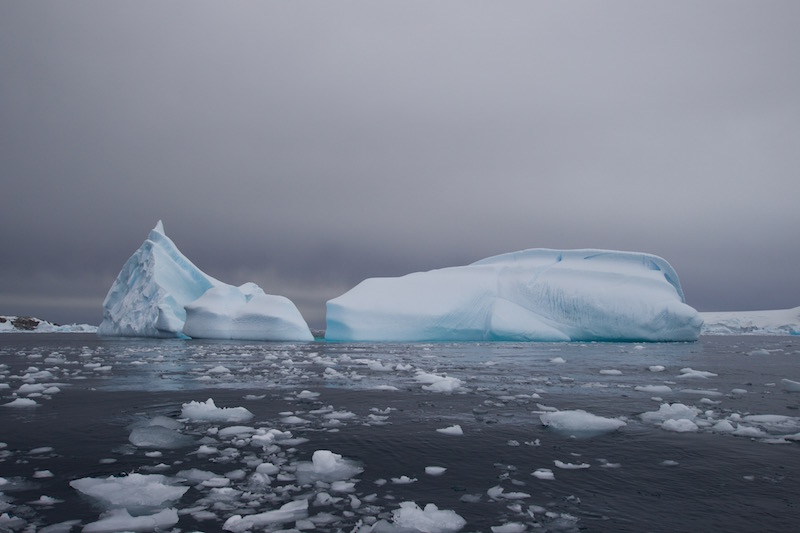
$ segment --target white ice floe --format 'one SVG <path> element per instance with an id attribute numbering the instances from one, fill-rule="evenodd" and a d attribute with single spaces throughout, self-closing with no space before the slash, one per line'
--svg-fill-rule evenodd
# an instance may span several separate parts
<path id="1" fill-rule="evenodd" d="M 422 389 L 433 392 L 453 392 L 462 387 L 463 383 L 460 379 L 450 376 L 445 376 L 419 371 L 414 378 L 418 383 L 423 383 Z"/>
<path id="2" fill-rule="evenodd" d="M 302 484 L 312 483 L 316 481 L 330 482 L 347 480 L 361 473 L 364 469 L 359 465 L 351 460 L 344 458 L 339 454 L 334 453 L 328 450 L 317 450 L 313 453 L 311 462 L 301 462 L 297 464 L 296 471 L 297 480 Z"/>
<path id="3" fill-rule="evenodd" d="M 17 408 L 30 408 L 37 407 L 39 404 L 35 400 L 27 398 L 16 398 L 10 402 L 3 404 L 2 403 L 2 407 Z"/>
<path id="4" fill-rule="evenodd" d="M 677 378 L 696 378 L 705 379 L 718 376 L 718 374 L 707 371 L 697 370 L 688 367 L 680 369 L 680 374 Z"/>
<path id="5" fill-rule="evenodd" d="M 527 525 L 523 523 L 517 522 L 510 522 L 505 524 L 497 526 L 491 526 L 491 533 L 524 533 L 527 529 Z"/>
<path id="6" fill-rule="evenodd" d="M 70 486 L 82 493 L 92 498 L 107 508 L 124 508 L 136 514 L 148 512 L 168 506 L 180 499 L 189 487 L 177 486 L 174 480 L 159 474 L 143 474 L 133 473 L 126 476 L 102 478 L 83 478 L 71 481 Z"/>
<path id="7" fill-rule="evenodd" d="M 540 415 L 540 419 L 543 425 L 547 426 L 561 433 L 577 436 L 593 436 L 614 431 L 626 425 L 626 422 L 616 418 L 607 418 L 598 416 L 587 412 L 583 410 L 565 410 L 563 411 L 548 412 Z"/>
<path id="8" fill-rule="evenodd" d="M 392 516 L 393 524 L 402 531 L 433 533 L 454 533 L 461 530 L 466 524 L 466 520 L 452 510 L 440 510 L 435 504 L 429 503 L 422 509 L 414 501 L 406 501 L 399 504 L 400 508 L 393 511 Z"/>
<path id="9" fill-rule="evenodd" d="M 192 401 L 182 405 L 181 417 L 195 421 L 214 422 L 244 422 L 253 418 L 253 413 L 243 407 L 220 408 L 215 405 L 214 400 L 210 398 L 205 402 Z"/>
<path id="10" fill-rule="evenodd" d="M 672 388 L 667 385 L 646 385 L 642 386 L 635 386 L 634 389 L 636 391 L 649 393 L 654 394 L 668 394 L 672 392 Z"/>
<path id="11" fill-rule="evenodd" d="M 435 476 L 439 476 L 443 474 L 444 474 L 447 469 L 447 468 L 439 466 L 428 466 L 424 468 L 427 475 Z"/>
<path id="12" fill-rule="evenodd" d="M 565 341 L 572 340 L 635 340 L 658 341 L 697 340 L 703 320 L 697 312 L 686 304 L 677 275 L 666 260 L 649 254 L 600 250 L 564 250 L 531 249 L 492 257 L 467 265 L 411 274 L 398 278 L 370 278 L 327 304 L 327 339 L 340 341 L 519 340 Z"/>
<path id="13" fill-rule="evenodd" d="M 569 470 L 573 470 L 586 469 L 591 467 L 588 463 L 573 463 L 563 462 L 559 460 L 554 460 L 554 464 L 557 468 Z"/>
<path id="14" fill-rule="evenodd" d="M 800 382 L 783 378 L 785 379 L 781 379 L 781 383 L 782 387 L 785 391 L 792 392 L 800 392 Z"/>
<path id="15" fill-rule="evenodd" d="M 438 432 L 446 435 L 459 436 L 463 435 L 463 430 L 460 425 L 456 424 L 448 427 L 436 429 L 437 433 Z"/>
<path id="16" fill-rule="evenodd" d="M 234 515 L 227 519 L 223 526 L 223 530 L 235 532 L 236 533 L 249 531 L 254 528 L 261 528 L 262 530 L 270 526 L 293 522 L 308 517 L 308 502 L 305 498 L 291 501 L 283 505 L 278 509 L 271 510 L 256 514 L 246 515 Z"/>
<path id="17" fill-rule="evenodd" d="M 545 480 L 554 480 L 555 478 L 553 473 L 551 469 L 545 468 L 540 468 L 530 474 L 538 479 Z"/>

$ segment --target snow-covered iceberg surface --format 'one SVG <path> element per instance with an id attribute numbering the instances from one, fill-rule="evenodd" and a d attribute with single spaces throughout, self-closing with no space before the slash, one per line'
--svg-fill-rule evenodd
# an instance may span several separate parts
<path id="1" fill-rule="evenodd" d="M 204 273 L 185 257 L 165 234 L 160 220 L 139 249 L 128 259 L 108 293 L 103 305 L 104 318 L 98 329 L 99 335 L 150 337 L 179 337 L 298 341 L 314 340 L 311 332 L 294 304 L 284 297 L 267 295 L 255 284 L 249 282 L 238 288 L 224 283 Z"/>
<path id="2" fill-rule="evenodd" d="M 704 321 L 702 334 L 707 335 L 741 334 L 764 335 L 800 335 L 800 306 L 790 309 L 754 311 L 716 312 L 704 312 L 700 313 Z"/>
<path id="3" fill-rule="evenodd" d="M 657 256 L 640 253 L 597 250 L 569 250 L 531 249 L 492 257 L 467 265 L 416 273 L 397 278 L 372 278 L 364 281 L 346 293 L 327 302 L 327 339 L 337 341 L 530 340 L 543 341 L 595 340 L 640 341 L 689 341 L 698 339 L 703 321 L 697 311 L 686 304 L 677 274 L 668 262 Z"/>

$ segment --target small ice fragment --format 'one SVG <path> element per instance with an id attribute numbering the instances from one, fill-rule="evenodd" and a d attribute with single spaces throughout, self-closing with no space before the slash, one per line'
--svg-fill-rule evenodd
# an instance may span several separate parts
<path id="1" fill-rule="evenodd" d="M 459 436 L 463 435 L 463 431 L 460 425 L 456 424 L 445 428 L 436 429 L 437 432 L 448 435 Z"/>
<path id="2" fill-rule="evenodd" d="M 668 394 L 672 392 L 672 390 L 669 386 L 665 385 L 646 385 L 644 386 L 638 386 L 634 387 L 634 391 L 644 392 L 654 394 Z"/>
<path id="3" fill-rule="evenodd" d="M 2 407 L 19 408 L 30 408 L 37 407 L 38 403 L 34 400 L 27 398 L 17 398 L 12 401 L 8 403 L 2 405 Z"/>
<path id="4" fill-rule="evenodd" d="M 757 350 L 753 350 L 748 353 L 749 356 L 766 356 L 771 355 L 769 351 L 765 349 L 755 349 Z"/>
<path id="5" fill-rule="evenodd" d="M 533 476 L 539 479 L 546 480 L 554 480 L 555 478 L 553 473 L 551 469 L 543 468 L 539 468 L 531 474 Z"/>
<path id="6" fill-rule="evenodd" d="M 578 464 L 570 463 L 566 463 L 559 460 L 554 460 L 555 466 L 562 469 L 583 469 L 590 468 L 590 465 L 586 463 L 576 463 Z"/>
<path id="7" fill-rule="evenodd" d="M 33 477 L 38 479 L 39 478 L 50 478 L 54 477 L 54 474 L 49 470 L 37 470 L 36 472 L 35 470 Z"/>
<path id="8" fill-rule="evenodd" d="M 566 363 L 565 359 L 564 359 L 561 357 L 550 358 L 549 362 L 553 363 L 560 364 Z"/>
<path id="9" fill-rule="evenodd" d="M 783 378 L 785 379 L 781 379 L 782 389 L 788 392 L 800 392 L 800 382 Z"/>
<path id="10" fill-rule="evenodd" d="M 409 484 L 413 483 L 417 481 L 417 478 L 410 478 L 406 475 L 402 475 L 402 476 L 395 478 L 391 478 L 391 482 L 394 484 Z"/>
<path id="11" fill-rule="evenodd" d="M 666 430 L 682 433 L 683 432 L 691 432 L 698 431 L 698 425 L 691 420 L 687 419 L 669 419 L 664 421 L 661 425 L 662 428 Z"/>
<path id="12" fill-rule="evenodd" d="M 648 367 L 648 370 L 655 373 L 656 372 L 661 372 L 665 370 L 665 367 L 662 365 L 653 365 Z"/>
<path id="13" fill-rule="evenodd" d="M 400 508 L 393 511 L 392 518 L 394 525 L 403 530 L 437 533 L 454 533 L 462 529 L 466 524 L 466 520 L 452 510 L 439 510 L 435 504 L 429 503 L 422 509 L 413 501 L 400 502 Z"/>
<path id="14" fill-rule="evenodd" d="M 207 373 L 212 374 L 230 374 L 231 371 L 226 367 L 220 365 L 207 370 Z"/>
<path id="15" fill-rule="evenodd" d="M 528 530 L 525 524 L 517 522 L 510 522 L 499 526 L 491 526 L 492 533 L 523 533 Z"/>
<path id="16" fill-rule="evenodd" d="M 308 517 L 308 500 L 304 499 L 299 499 L 287 503 L 276 509 L 257 514 L 245 515 L 234 515 L 227 519 L 222 528 L 227 531 L 231 531 L 236 533 L 249 531 L 255 528 L 270 529 L 265 526 L 293 522 Z"/>
<path id="17" fill-rule="evenodd" d="M 679 463 L 677 461 L 671 460 L 664 460 L 660 463 L 664 466 L 677 466 Z"/>
<path id="18" fill-rule="evenodd" d="M 717 377 L 718 374 L 707 371 L 695 370 L 691 368 L 687 367 L 680 370 L 681 374 L 678 378 L 697 378 L 706 379 L 710 377 Z"/>
<path id="19" fill-rule="evenodd" d="M 582 410 L 564 410 L 566 411 L 549 412 L 540 415 L 540 419 L 543 425 L 547 426 L 561 433 L 578 436 L 595 436 L 600 434 L 614 431 L 626 425 L 624 421 L 614 418 L 606 418 L 595 415 Z"/>
<path id="20" fill-rule="evenodd" d="M 622 375 L 621 371 L 617 369 L 603 369 L 598 372 L 602 375 Z"/>
<path id="21" fill-rule="evenodd" d="M 443 474 L 447 469 L 447 468 L 439 466 L 428 466 L 424 468 L 427 475 L 435 476 L 439 476 Z"/>
<path id="22" fill-rule="evenodd" d="M 182 405 L 182 410 L 181 417 L 190 419 L 196 421 L 221 422 L 243 422 L 252 419 L 254 415 L 250 411 L 243 407 L 220 408 L 215 405 L 214 400 L 210 398 L 205 402 L 192 401 Z"/>

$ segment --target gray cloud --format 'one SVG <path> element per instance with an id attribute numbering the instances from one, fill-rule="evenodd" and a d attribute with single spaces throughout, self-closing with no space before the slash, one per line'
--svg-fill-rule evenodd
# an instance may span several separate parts
<path id="1" fill-rule="evenodd" d="M 792 238 L 798 223 L 800 144 L 800 36 L 796 30 L 800 7 L 794 2 L 714 2 L 649 4 L 633 2 L 569 5 L 540 2 L 371 2 L 313 3 L 7 2 L 0 5 L 0 301 L 2 314 L 35 312 L 62 321 L 99 321 L 101 300 L 118 270 L 160 217 L 177 245 L 202 269 L 227 282 L 257 281 L 267 290 L 295 299 L 308 320 L 321 327 L 325 301 L 368 276 L 391 275 L 468 262 L 496 253 L 535 246 L 631 249 L 661 254 L 679 270 L 689 302 L 703 310 L 795 306 L 800 289 L 793 273 L 799 254 Z"/>

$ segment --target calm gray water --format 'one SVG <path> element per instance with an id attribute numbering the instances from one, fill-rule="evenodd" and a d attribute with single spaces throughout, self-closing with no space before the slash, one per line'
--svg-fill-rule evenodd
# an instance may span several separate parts
<path id="1" fill-rule="evenodd" d="M 177 500 L 159 506 L 178 510 L 179 521 L 168 531 L 220 531 L 229 516 L 263 513 L 302 498 L 310 501 L 306 516 L 253 530 L 366 531 L 381 520 L 392 524 L 393 513 L 404 500 L 454 511 L 468 522 L 461 531 L 489 531 L 502 526 L 511 531 L 796 531 L 800 517 L 800 394 L 780 380 L 800 381 L 800 339 L 793 337 L 704 337 L 697 343 L 658 344 L 572 343 L 292 344 L 128 339 L 105 339 L 83 334 L 7 334 L 0 341 L 0 531 L 79 531 L 108 510 L 69 485 L 74 479 L 158 473 L 188 490 Z M 353 461 L 364 470 L 349 477 L 350 486 L 297 479 L 297 470 L 318 450 L 328 450 Z M 625 422 L 618 430 L 593 435 L 544 427 L 539 415 L 554 410 L 580 410 Z M 244 407 L 255 416 L 244 422 L 181 419 L 183 405 L 212 398 L 218 407 Z M 175 440 L 149 444 L 135 440 L 135 428 L 150 425 L 157 416 L 171 419 Z M 687 416 L 639 416 L 664 406 L 684 405 Z M 261 483 L 253 476 L 260 462 L 274 462 L 280 471 Z M 288 432 L 268 447 L 254 437 L 272 429 Z M 185 471 L 194 468 L 218 476 L 209 482 L 187 478 Z M 440 476 L 425 473 L 428 465 L 447 468 Z M 224 427 L 245 425 L 238 435 L 226 435 Z M 438 432 L 458 424 L 461 435 Z M 32 406 L 6 406 L 21 397 Z"/>

